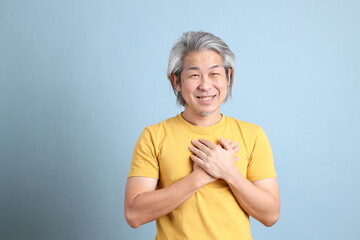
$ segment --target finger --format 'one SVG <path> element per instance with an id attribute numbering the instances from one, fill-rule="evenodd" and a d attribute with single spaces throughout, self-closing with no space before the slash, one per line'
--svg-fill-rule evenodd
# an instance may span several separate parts
<path id="1" fill-rule="evenodd" d="M 206 158 L 207 156 L 204 152 L 197 148 L 193 146 L 189 146 L 189 150 L 201 159 L 202 159 L 202 160 Z"/>
<path id="2" fill-rule="evenodd" d="M 210 154 L 212 150 L 206 145 L 201 142 L 196 140 L 193 140 L 191 141 L 194 146 L 198 149 L 205 153 L 207 155 L 209 155 Z"/>
<path id="3" fill-rule="evenodd" d="M 229 144 L 232 149 L 235 149 L 237 146 L 237 142 L 235 141 L 231 142 Z"/>
<path id="4" fill-rule="evenodd" d="M 220 138 L 220 143 L 224 149 L 228 150 L 232 149 L 231 145 L 223 138 Z"/>
<path id="5" fill-rule="evenodd" d="M 229 145 L 230 147 L 235 153 L 239 151 L 240 149 L 240 145 L 239 147 L 237 141 L 232 141 L 234 142 L 230 142 Z M 227 140 L 226 138 L 225 140 Z"/>
<path id="6" fill-rule="evenodd" d="M 232 145 L 232 151 L 233 149 L 234 153 L 238 152 L 240 150 L 240 146 L 237 145 L 237 142 L 236 145 L 235 143 L 233 147 Z"/>
<path id="7" fill-rule="evenodd" d="M 212 150 L 214 150 L 217 146 L 216 144 L 206 139 L 199 139 L 199 141 Z"/>
<path id="8" fill-rule="evenodd" d="M 195 155 L 191 155 L 190 157 L 194 163 L 200 165 L 198 166 L 203 166 L 204 165 L 204 161 Z"/>

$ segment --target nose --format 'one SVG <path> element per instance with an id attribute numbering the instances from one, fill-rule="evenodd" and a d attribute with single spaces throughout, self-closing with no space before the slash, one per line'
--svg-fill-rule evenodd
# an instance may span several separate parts
<path id="1" fill-rule="evenodd" d="M 201 90 L 206 91 L 210 89 L 211 89 L 212 85 L 211 79 L 208 76 L 204 75 L 203 76 L 201 79 L 201 81 L 198 87 Z"/>

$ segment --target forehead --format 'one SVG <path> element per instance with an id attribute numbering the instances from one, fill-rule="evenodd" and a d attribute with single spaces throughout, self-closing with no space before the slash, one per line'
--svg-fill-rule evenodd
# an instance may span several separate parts
<path id="1" fill-rule="evenodd" d="M 189 53 L 184 57 L 183 64 L 184 69 L 183 70 L 206 69 L 212 68 L 215 66 L 223 66 L 223 60 L 220 54 L 215 51 L 211 50 L 204 50 L 202 51 L 194 51 Z"/>

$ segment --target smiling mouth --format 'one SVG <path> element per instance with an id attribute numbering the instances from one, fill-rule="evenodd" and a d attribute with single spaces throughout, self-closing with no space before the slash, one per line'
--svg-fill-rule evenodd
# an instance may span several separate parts
<path id="1" fill-rule="evenodd" d="M 214 98 L 216 95 L 212 95 L 214 96 L 197 96 L 197 98 L 201 100 L 208 101 Z"/>

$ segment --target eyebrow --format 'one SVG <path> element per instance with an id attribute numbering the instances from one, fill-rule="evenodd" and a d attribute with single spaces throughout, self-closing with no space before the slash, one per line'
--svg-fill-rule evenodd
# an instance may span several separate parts
<path id="1" fill-rule="evenodd" d="M 189 71 L 192 70 L 199 70 L 200 68 L 196 66 L 192 66 L 186 69 Z M 210 69 L 218 68 L 221 66 L 219 65 L 214 65 L 210 67 L 208 68 Z"/>
<path id="2" fill-rule="evenodd" d="M 209 68 L 210 69 L 219 68 L 221 66 L 219 65 L 214 65 Z"/>

